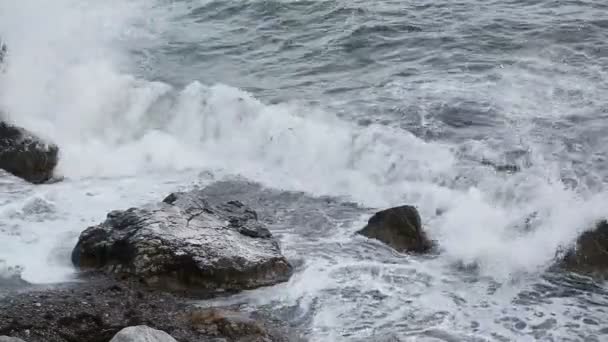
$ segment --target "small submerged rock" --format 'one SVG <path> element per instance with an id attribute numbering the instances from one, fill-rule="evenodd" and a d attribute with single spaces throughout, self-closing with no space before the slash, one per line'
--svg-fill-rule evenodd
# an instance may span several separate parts
<path id="1" fill-rule="evenodd" d="M 154 329 L 144 325 L 139 325 L 141 326 L 136 326 L 124 328 L 115 335 L 110 342 L 178 342 L 171 336 L 163 331 Z"/>
<path id="2" fill-rule="evenodd" d="M 14 126 L 5 122 L 0 117 L 0 168 L 8 172 L 29 182 L 36 184 L 43 183 L 52 179 L 54 170 L 58 161 L 58 154 L 59 150 L 57 146 L 47 142 L 24 129 Z"/>
<path id="3" fill-rule="evenodd" d="M 369 220 L 367 225 L 357 233 L 367 237 L 379 240 L 400 252 L 407 252 L 422 253 L 430 251 L 433 245 L 422 228 L 420 215 L 415 207 L 406 205 L 392 208 L 381 211 L 373 215 Z"/>
<path id="4" fill-rule="evenodd" d="M 228 291 L 233 292 L 276 284 L 288 280 L 293 268 L 282 254 L 278 242 L 258 219 L 256 212 L 238 201 L 221 202 L 199 190 L 189 192 L 175 193 L 168 196 L 163 202 L 109 213 L 105 222 L 87 229 L 81 235 L 72 255 L 72 261 L 77 267 L 102 270 L 108 274 L 116 274 L 127 278 L 140 280 L 151 286 L 176 291 L 186 291 L 191 294 L 201 294 Z"/>
<path id="5" fill-rule="evenodd" d="M 569 250 L 566 254 L 562 263 L 565 268 L 576 272 L 608 276 L 608 222 L 604 220 L 596 225 L 595 229 L 583 233 L 577 240 L 575 247 Z"/>

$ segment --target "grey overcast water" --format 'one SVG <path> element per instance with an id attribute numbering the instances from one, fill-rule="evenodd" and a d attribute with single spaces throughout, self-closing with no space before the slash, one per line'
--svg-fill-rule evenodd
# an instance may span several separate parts
<path id="1" fill-rule="evenodd" d="M 311 341 L 608 341 L 608 300 L 606 283 L 548 270 L 555 258 L 598 219 L 608 215 L 608 73 L 608 3 L 598 0 L 576 1 L 528 0 L 511 1 L 207 0 L 0 0 L 0 35 L 9 48 L 0 83 L 0 106 L 14 122 L 54 140 L 62 150 L 60 169 L 64 182 L 31 187 L 7 175 L 0 177 L 0 280 L 21 269 L 23 279 L 33 283 L 68 282 L 75 275 L 68 256 L 79 234 L 86 226 L 100 222 L 108 211 L 159 200 L 172 191 L 211 184 L 255 207 L 281 242 L 285 255 L 298 267 L 290 282 L 200 304 L 243 303 L 245 309 L 263 310 L 296 328 Z M 382 244 L 354 235 L 375 210 L 405 203 L 419 207 L 425 228 L 439 246 L 438 255 L 419 257 L 398 254 Z"/>

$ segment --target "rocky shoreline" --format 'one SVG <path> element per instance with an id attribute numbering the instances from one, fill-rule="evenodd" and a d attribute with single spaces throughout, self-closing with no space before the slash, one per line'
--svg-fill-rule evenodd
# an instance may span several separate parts
<path id="1" fill-rule="evenodd" d="M 19 279 L 17 270 L 13 278 L 1 279 L 0 306 L 0 341 L 5 342 L 115 342 L 142 341 L 171 342 L 220 341 L 277 342 L 302 340 L 283 323 L 275 322 L 261 313 L 248 313 L 237 307 L 203 309 L 193 304 L 195 299 L 210 298 L 287 281 L 292 274 L 292 266 L 282 254 L 278 241 L 258 218 L 255 211 L 238 201 L 223 201 L 198 190 L 171 194 L 162 201 L 138 208 L 110 211 L 106 221 L 83 231 L 72 253 L 72 263 L 81 270 L 78 281 L 54 286 L 33 286 Z M 52 180 L 59 156 L 59 147 L 0 119 L 0 168 L 30 183 L 39 184 Z"/>
<path id="2" fill-rule="evenodd" d="M 140 284 L 97 274 L 87 274 L 82 276 L 81 281 L 52 287 L 40 287 L 22 291 L 12 291 L 0 299 L 0 336 L 4 335 L 19 338 L 29 342 L 108 342 L 121 330 L 127 327 L 143 325 L 166 332 L 180 342 L 218 341 L 303 341 L 294 331 L 269 320 L 261 319 L 259 313 L 248 314 L 240 311 L 238 307 L 203 309 L 191 304 L 188 299 L 152 289 Z"/>
<path id="3" fill-rule="evenodd" d="M 139 207 L 109 212 L 105 221 L 84 230 L 72 252 L 72 263 L 81 270 L 79 281 L 50 287 L 30 286 L 17 277 L 2 281 L 0 291 L 0 342 L 18 342 L 8 336 L 28 342 L 71 342 L 82 341 L 99 342 L 152 341 L 162 342 L 217 341 L 304 341 L 286 322 L 276 322 L 262 313 L 244 312 L 238 307 L 203 309 L 193 304 L 191 300 L 221 296 L 289 281 L 294 268 L 283 255 L 279 243 L 253 209 L 246 204 L 234 199 L 235 193 L 243 189 L 216 184 L 208 189 L 171 193 L 161 201 Z M 59 148 L 42 140 L 25 130 L 0 120 L 0 168 L 35 185 L 52 179 L 59 155 Z M 376 212 L 358 234 L 381 242 L 401 253 L 441 254 L 441 245 L 429 238 L 416 207 L 405 205 Z M 584 232 L 563 256 L 556 256 L 555 266 L 564 270 L 604 277 L 608 276 L 608 223 L 601 221 L 595 227 Z M 262 213 L 265 209 L 258 202 L 258 208 Z"/>
<path id="4" fill-rule="evenodd" d="M 278 241 L 258 218 L 255 211 L 238 201 L 225 201 L 200 190 L 170 194 L 162 201 L 135 208 L 110 212 L 105 221 L 82 232 L 72 254 L 72 262 L 81 272 L 83 281 L 54 287 L 23 292 L 13 291 L 0 300 L 0 335 L 18 337 L 28 342 L 74 342 L 79 341 L 108 342 L 123 329 L 135 326 L 116 338 L 122 342 L 130 334 L 158 334 L 158 342 L 186 341 L 298 341 L 298 337 L 287 332 L 284 328 L 250 316 L 236 308 L 218 308 L 203 310 L 189 303 L 193 299 L 209 298 L 288 281 L 292 272 L 292 266 L 282 254 Z"/>
<path id="5" fill-rule="evenodd" d="M 137 208 L 113 211 L 108 214 L 107 220 L 82 232 L 72 254 L 72 262 L 80 271 L 79 281 L 50 287 L 32 286 L 21 280 L 17 274 L 6 282 L 4 292 L 0 294 L 0 335 L 15 337 L 27 342 L 64 342 L 89 341 L 93 342 L 148 341 L 142 335 L 155 335 L 156 342 L 187 341 L 258 341 L 263 342 L 301 341 L 299 337 L 282 323 L 272 322 L 261 313 L 245 313 L 237 307 L 202 309 L 193 304 L 195 300 L 229 295 L 243 290 L 272 285 L 289 280 L 293 268 L 282 253 L 278 242 L 258 218 L 255 211 L 238 201 L 224 201 L 199 190 L 171 194 L 162 201 Z"/>

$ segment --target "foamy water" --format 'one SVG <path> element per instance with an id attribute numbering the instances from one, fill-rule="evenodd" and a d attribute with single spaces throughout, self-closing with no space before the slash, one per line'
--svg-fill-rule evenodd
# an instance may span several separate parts
<path id="1" fill-rule="evenodd" d="M 580 309 L 566 309 L 581 299 L 565 297 L 526 305 L 516 303 L 522 293 L 547 281 L 539 278 L 561 249 L 569 247 L 580 233 L 605 215 L 606 194 L 584 182 L 595 173 L 580 175 L 563 156 L 561 145 L 537 135 L 539 120 L 553 120 L 561 108 L 576 104 L 555 102 L 545 91 L 532 95 L 539 83 L 551 84 L 551 80 L 528 76 L 518 67 L 500 67 L 502 81 L 467 91 L 456 81 L 433 79 L 424 87 L 396 92 L 399 82 L 390 83 L 388 90 L 403 100 L 420 101 L 419 95 L 455 97 L 477 92 L 509 114 L 487 139 L 427 139 L 402 128 L 397 122 L 361 122 L 364 112 L 343 116 L 342 110 L 356 111 L 357 102 L 323 96 L 319 104 L 293 97 L 279 101 L 241 89 L 227 77 L 218 83 L 194 72 L 180 83 L 150 78 L 145 68 L 152 63 L 147 48 L 161 49 L 165 40 L 197 27 L 183 17 L 191 7 L 152 1 L 27 1 L 0 3 L 0 34 L 9 47 L 5 73 L 0 76 L 0 107 L 9 113 L 11 120 L 55 141 L 62 150 L 58 171 L 66 181 L 34 187 L 4 175 L 1 179 L 0 210 L 0 273 L 19 265 L 24 279 L 34 283 L 61 282 L 75 275 L 68 256 L 81 230 L 102 220 L 108 211 L 162 199 L 168 192 L 211 183 L 215 179 L 238 175 L 273 189 L 302 191 L 312 198 L 327 195 L 354 202 L 362 207 L 381 208 L 406 203 L 418 206 L 430 236 L 440 244 L 440 256 L 428 259 L 409 258 L 353 235 L 370 213 L 357 209 L 339 220 L 324 212 L 321 200 L 310 211 L 325 217 L 322 243 L 298 225 L 306 220 L 291 218 L 296 226 L 272 226 L 281 239 L 286 256 L 304 262 L 290 283 L 234 297 L 288 312 L 284 314 L 303 326 L 312 340 L 357 340 L 365 338 L 415 340 L 517 339 L 523 341 L 596 332 L 595 325 L 568 326 L 568 322 L 591 312 Z M 516 173 L 499 172 L 481 163 L 484 159 L 501 161 L 508 143 L 523 144 L 525 160 L 514 160 L 523 169 Z M 577 90 L 587 95 L 586 77 L 566 76 L 560 82 L 577 79 Z M 431 131 L 436 123 L 423 116 L 419 127 Z M 606 314 L 598 313 L 594 318 L 599 325 L 607 322 Z M 558 322 L 536 328 L 550 317 Z M 564 180 L 566 174 L 579 185 L 574 187 Z M 586 98 L 599 99 L 595 90 Z M 213 36 L 214 32 L 202 31 L 198 34 Z"/>

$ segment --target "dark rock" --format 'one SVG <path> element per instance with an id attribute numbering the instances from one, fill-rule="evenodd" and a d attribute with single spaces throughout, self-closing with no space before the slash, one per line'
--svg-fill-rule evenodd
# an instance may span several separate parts
<path id="1" fill-rule="evenodd" d="M 139 325 L 141 326 L 136 326 L 124 328 L 115 335 L 110 342 L 177 342 L 175 339 L 165 332 L 160 330 L 154 329 L 144 325 Z"/>
<path id="2" fill-rule="evenodd" d="M 427 238 L 426 234 L 422 229 L 420 216 L 416 208 L 412 206 L 401 206 L 381 211 L 373 215 L 369 220 L 367 225 L 357 233 L 367 237 L 379 240 L 400 252 L 410 252 L 421 253 L 429 251 L 432 246 L 431 241 Z"/>
<path id="3" fill-rule="evenodd" d="M 1 40 L 0 43 L 0 64 L 2 64 L 3 63 L 7 53 L 7 48 L 6 44 L 4 44 Z"/>
<path id="4" fill-rule="evenodd" d="M 0 335 L 19 337 L 29 342 L 108 342 L 120 331 L 127 327 L 144 325 L 167 333 L 180 342 L 219 341 L 233 342 L 270 341 L 283 342 L 300 340 L 297 336 L 291 336 L 284 325 L 261 317 L 255 320 L 244 320 L 242 315 L 225 313 L 234 312 L 237 308 L 220 308 L 212 310 L 218 315 L 210 315 L 208 310 L 203 310 L 171 294 L 154 291 L 148 288 L 141 288 L 134 282 L 118 282 L 110 278 L 95 275 L 85 281 L 27 292 L 16 292 L 8 296 L 0 298 Z"/>
<path id="5" fill-rule="evenodd" d="M 608 222 L 604 220 L 598 223 L 595 229 L 583 233 L 577 240 L 575 247 L 569 250 L 566 254 L 563 261 L 563 266 L 570 270 L 582 273 L 601 274 L 608 275 Z"/>
<path id="6" fill-rule="evenodd" d="M 521 171 L 521 169 L 518 165 L 514 164 L 500 164 L 487 159 L 482 159 L 481 164 L 487 166 L 489 166 L 493 168 L 498 172 L 502 172 L 515 173 Z"/>
<path id="7" fill-rule="evenodd" d="M 51 179 L 56 165 L 58 161 L 58 154 L 59 150 L 57 146 L 44 141 L 25 130 L 2 121 L 0 121 L 0 168 L 5 170 L 10 173 L 27 181 L 37 184 L 45 182 Z"/>
<path id="8" fill-rule="evenodd" d="M 231 292 L 271 285 L 288 280 L 292 272 L 292 267 L 281 253 L 279 245 L 265 226 L 257 218 L 257 213 L 238 201 L 220 202 L 200 191 L 170 194 L 163 202 L 151 204 L 147 206 L 109 213 L 105 222 L 87 229 L 82 233 L 72 255 L 72 262 L 79 267 L 99 269 L 107 273 L 140 280 L 151 286 L 176 291 L 186 291 L 191 294 L 202 294 L 219 291 Z"/>

